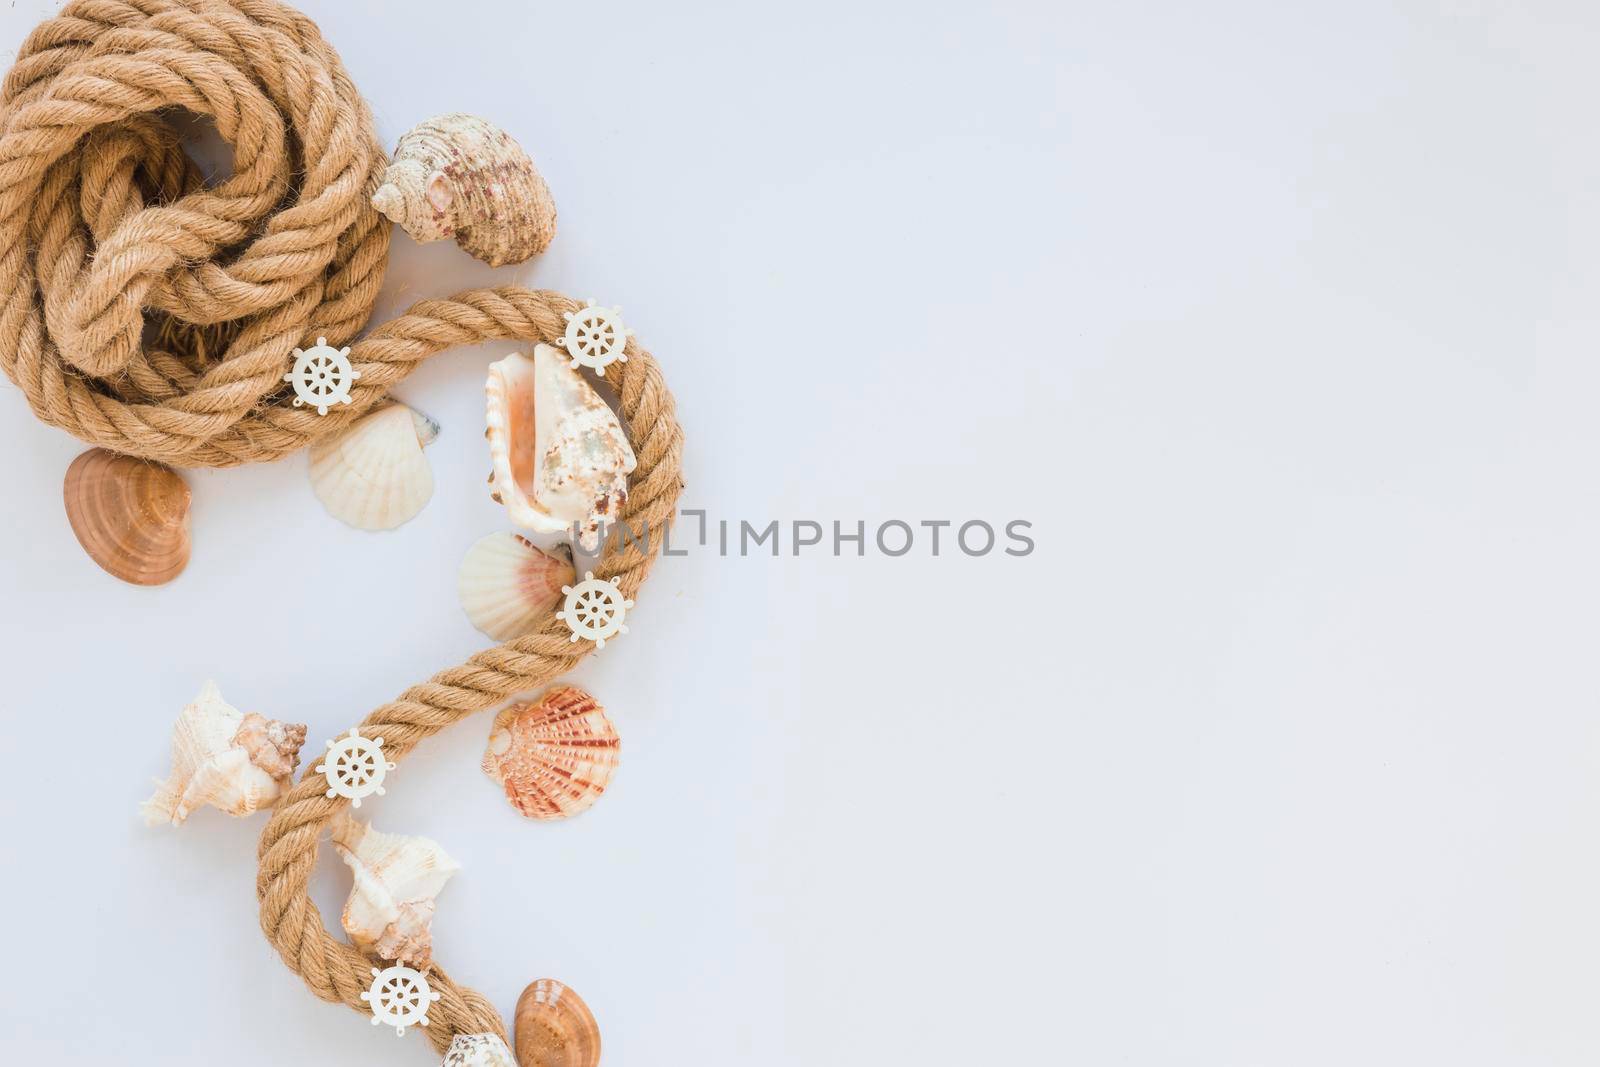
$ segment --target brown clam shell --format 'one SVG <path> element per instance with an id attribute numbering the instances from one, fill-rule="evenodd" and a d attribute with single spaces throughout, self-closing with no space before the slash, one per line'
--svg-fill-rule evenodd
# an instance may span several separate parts
<path id="1" fill-rule="evenodd" d="M 69 522 L 83 549 L 102 568 L 119 579 L 138 585 L 159 585 L 174 579 L 185 567 L 191 554 L 188 521 L 190 489 L 179 475 L 167 467 L 96 448 L 79 455 L 68 468 L 64 481 L 64 501 Z"/>
<path id="2" fill-rule="evenodd" d="M 596 1067 L 600 1060 L 601 1044 L 599 1029 L 593 1014 L 579 996 L 559 981 L 552 979 L 539 979 L 528 986 L 519 999 L 515 1012 L 515 1051 L 520 1067 Z"/>

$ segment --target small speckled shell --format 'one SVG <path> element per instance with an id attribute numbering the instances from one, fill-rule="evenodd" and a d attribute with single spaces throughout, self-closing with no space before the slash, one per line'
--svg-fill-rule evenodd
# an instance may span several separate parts
<path id="1" fill-rule="evenodd" d="M 503 1040 L 495 1033 L 469 1035 L 459 1034 L 454 1037 L 441 1063 L 441 1067 L 518 1067 L 517 1061 Z"/>
<path id="2" fill-rule="evenodd" d="M 482 765 L 486 774 L 503 787 L 508 800 L 525 817 L 556 820 L 583 812 L 596 802 L 611 778 L 620 759 L 620 739 L 603 709 L 590 694 L 571 686 L 556 686 L 531 703 L 510 705 L 496 717 Z"/>
<path id="3" fill-rule="evenodd" d="M 557 211 L 548 187 L 526 152 L 507 132 L 487 120 L 464 114 L 451 114 L 424 121 L 401 137 L 381 186 L 373 196 L 373 205 L 420 243 L 453 236 L 462 249 L 493 266 L 522 262 L 544 251 L 554 237 Z"/>

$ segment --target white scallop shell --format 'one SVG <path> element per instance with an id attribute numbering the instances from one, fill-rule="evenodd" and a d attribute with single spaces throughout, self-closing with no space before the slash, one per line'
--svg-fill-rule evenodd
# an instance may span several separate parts
<path id="1" fill-rule="evenodd" d="M 435 898 L 460 866 L 429 838 L 382 833 L 344 812 L 332 825 L 332 841 L 337 852 L 351 869 L 355 880 L 340 921 L 355 946 L 385 958 L 426 968 L 431 958 L 431 923 L 435 910 Z"/>
<path id="2" fill-rule="evenodd" d="M 488 435 L 492 460 L 491 491 L 516 525 L 545 534 L 574 531 L 585 548 L 598 547 L 600 529 L 617 517 L 627 496 L 627 475 L 636 468 L 636 459 L 616 416 L 582 376 L 554 348 L 540 343 L 531 358 L 519 353 L 491 365 L 486 386 Z"/>
<path id="3" fill-rule="evenodd" d="M 168 779 L 159 783 L 156 793 L 140 807 L 150 826 L 166 822 L 177 826 L 202 805 L 211 805 L 233 816 L 243 816 L 273 804 L 292 784 L 292 776 L 306 732 L 305 725 L 283 723 L 254 713 L 245 715 L 224 701 L 216 684 L 208 680 L 195 700 L 184 708 L 174 728 L 172 743 L 172 770 Z"/>
<path id="4" fill-rule="evenodd" d="M 519 535 L 504 531 L 490 534 L 476 542 L 464 557 L 458 572 L 458 593 L 461 605 L 475 628 L 497 641 L 511 640 L 533 630 L 563 597 L 562 588 L 573 583 L 576 573 L 569 553 L 564 548 L 547 554 Z"/>
<path id="5" fill-rule="evenodd" d="M 310 478 L 315 493 L 331 515 L 354 527 L 366 530 L 394 529 L 417 515 L 431 498 L 435 480 L 422 448 L 437 436 L 437 424 L 402 404 L 393 404 L 360 418 L 341 434 L 315 441 L 310 448 Z"/>

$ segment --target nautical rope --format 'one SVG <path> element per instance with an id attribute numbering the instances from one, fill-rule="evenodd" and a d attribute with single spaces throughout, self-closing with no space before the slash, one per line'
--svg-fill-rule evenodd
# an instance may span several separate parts
<path id="1" fill-rule="evenodd" d="M 180 466 L 226 466 L 278 458 L 348 425 L 426 358 L 448 348 L 499 338 L 555 343 L 579 302 L 558 293 L 502 286 L 422 302 L 356 341 L 374 306 L 387 260 L 390 227 L 367 202 L 386 163 L 368 110 L 336 55 L 309 19 L 274 0 L 75 0 L 29 35 L 0 91 L 0 326 L 0 363 L 39 417 L 96 446 Z M 262 929 L 281 957 L 319 997 L 369 1013 L 363 1000 L 375 961 L 330 935 L 306 890 L 321 835 L 348 800 L 328 797 L 310 758 L 303 778 L 278 804 L 260 840 L 257 888 Z M 565 674 L 590 650 L 551 614 L 537 631 L 447 668 L 365 717 L 362 735 L 383 737 L 386 756 L 398 762 L 423 740 L 464 717 Z M 671 395 L 653 358 L 630 339 L 627 360 L 610 368 L 638 463 L 620 519 L 649 538 L 613 538 L 593 570 L 634 599 L 661 545 L 681 488 L 681 436 Z M 351 346 L 351 362 L 361 373 L 349 404 L 324 416 L 290 405 L 291 351 L 320 337 Z M 440 1051 L 458 1034 L 506 1031 L 491 1003 L 433 966 L 428 981 L 442 994 L 424 1031 Z M 209 116 L 236 153 L 233 175 L 210 189 L 157 112 L 174 107 Z"/>

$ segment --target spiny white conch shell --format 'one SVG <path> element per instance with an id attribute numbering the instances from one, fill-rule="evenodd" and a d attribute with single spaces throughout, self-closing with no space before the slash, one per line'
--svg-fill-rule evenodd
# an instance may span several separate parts
<path id="1" fill-rule="evenodd" d="M 333 846 L 353 872 L 354 884 L 341 917 L 342 926 L 357 947 L 385 958 L 426 969 L 431 959 L 431 923 L 435 910 L 435 898 L 459 867 L 431 838 L 382 833 L 343 812 L 331 828 Z"/>
<path id="2" fill-rule="evenodd" d="M 400 138 L 382 184 L 372 197 L 372 205 L 421 244 L 453 236 L 463 250 L 495 267 L 524 261 L 544 251 L 555 235 L 556 209 L 548 187 L 526 152 L 507 132 L 489 121 L 465 114 L 450 114 L 422 122 Z"/>
<path id="3" fill-rule="evenodd" d="M 547 554 L 519 535 L 503 531 L 487 535 L 475 543 L 463 559 L 458 574 L 458 593 L 461 605 L 475 628 L 497 641 L 508 641 L 532 631 L 555 607 L 562 598 L 562 589 L 575 581 L 575 572 L 569 549 L 562 547 Z"/>
<path id="4" fill-rule="evenodd" d="M 486 388 L 488 436 L 493 467 L 490 479 L 491 495 L 505 506 L 512 523 L 536 532 L 555 533 L 576 530 L 580 545 L 597 548 L 601 528 L 618 516 L 627 496 L 627 475 L 636 468 L 636 458 L 614 412 L 556 350 L 540 343 L 531 357 L 518 353 L 490 365 Z"/>
<path id="5" fill-rule="evenodd" d="M 498 1035 L 491 1033 L 469 1035 L 459 1034 L 453 1038 L 440 1067 L 520 1067 L 511 1051 Z"/>
<path id="6" fill-rule="evenodd" d="M 434 476 L 422 449 L 437 437 L 439 426 L 426 416 L 397 402 L 362 417 L 340 434 L 316 440 L 310 447 L 310 479 L 316 495 L 331 515 L 360 530 L 393 530 L 417 515 L 428 502 L 434 490 Z"/>
<path id="7" fill-rule="evenodd" d="M 177 825 L 206 803 L 234 816 L 243 816 L 270 805 L 290 787 L 300 748 L 305 739 L 307 726 L 271 720 L 255 713 L 243 714 L 224 701 L 216 684 L 208 680 L 195 700 L 184 708 L 175 726 L 172 741 L 172 773 L 166 781 L 158 783 L 157 791 L 140 809 L 150 826 L 166 822 Z"/>

